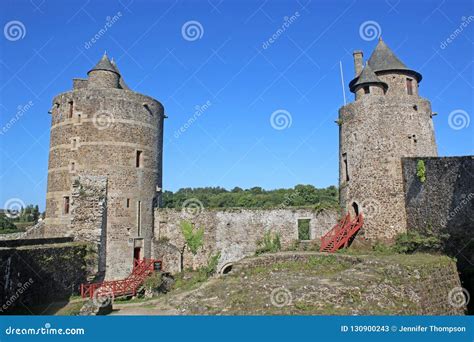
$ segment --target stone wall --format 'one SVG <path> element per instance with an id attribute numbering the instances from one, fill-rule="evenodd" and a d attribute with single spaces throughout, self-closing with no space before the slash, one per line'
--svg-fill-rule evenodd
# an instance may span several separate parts
<path id="1" fill-rule="evenodd" d="M 469 155 L 464 157 L 420 158 L 403 158 L 403 165 L 407 219 L 407 225 L 409 229 L 416 230 L 422 233 L 431 232 L 439 236 L 449 234 L 448 246 L 460 261 L 474 265 L 474 157 Z M 426 179 L 423 184 L 417 175 L 417 165 L 420 160 L 424 162 Z"/>
<path id="2" fill-rule="evenodd" d="M 116 71 L 100 68 L 89 73 L 89 79 L 72 90 L 59 94 L 54 98 L 51 110 L 51 131 L 48 170 L 48 182 L 46 198 L 46 236 L 65 236 L 73 230 L 75 235 L 77 220 L 83 226 L 88 223 L 82 218 L 76 220 L 74 211 L 65 209 L 69 200 L 77 199 L 74 183 L 77 175 L 86 175 L 90 177 L 107 177 L 107 207 L 105 211 L 105 240 L 101 237 L 101 244 L 106 250 L 106 278 L 111 279 L 120 279 L 129 275 L 132 268 L 135 249 L 140 249 L 140 257 L 149 257 L 151 252 L 151 241 L 153 225 L 153 211 L 159 202 L 162 183 L 162 156 L 164 109 L 161 103 L 152 98 L 121 87 L 119 74 L 115 66 L 108 66 Z M 83 229 L 76 233 L 87 241 L 91 238 L 96 239 L 98 233 Z M 109 63 L 104 55 L 103 62 Z"/>
<path id="3" fill-rule="evenodd" d="M 385 95 L 367 94 L 360 99 L 341 108 L 339 112 L 340 134 L 340 176 L 340 204 L 354 216 L 356 209 L 364 215 L 364 226 L 358 236 L 371 240 L 393 241 L 396 235 L 406 231 L 405 222 L 406 222 L 401 161 L 401 157 L 422 156 L 437 156 L 432 119 L 432 114 L 430 102 L 416 95 Z"/>
<path id="4" fill-rule="evenodd" d="M 219 261 L 218 272 L 227 265 L 239 260 L 246 256 L 254 255 L 257 248 L 258 241 L 262 239 L 265 232 L 270 231 L 279 234 L 283 248 L 288 247 L 294 242 L 298 240 L 298 219 L 310 219 L 310 238 L 315 240 L 319 238 L 332 228 L 337 221 L 338 213 L 334 210 L 326 210 L 319 212 L 309 209 L 245 209 L 212 209 L 194 213 L 173 209 L 156 209 L 155 214 L 155 229 L 154 234 L 155 238 L 153 254 L 155 258 L 163 258 L 164 269 L 172 273 L 180 271 L 180 251 L 185 243 L 180 228 L 180 222 L 184 220 L 190 221 L 197 227 L 204 227 L 204 245 L 195 257 L 185 249 L 184 256 L 184 268 L 196 268 L 206 265 L 209 257 L 220 251 L 221 256 Z"/>
<path id="5" fill-rule="evenodd" d="M 0 247 L 0 314 L 11 313 L 31 314 L 32 313 L 41 314 L 41 310 L 38 311 L 38 305 L 46 304 L 56 300 L 63 300 L 74 294 L 78 294 L 80 284 L 90 280 L 89 276 L 95 276 L 97 255 L 94 246 L 84 243 L 70 243 L 64 243 L 22 246 L 18 247 Z"/>

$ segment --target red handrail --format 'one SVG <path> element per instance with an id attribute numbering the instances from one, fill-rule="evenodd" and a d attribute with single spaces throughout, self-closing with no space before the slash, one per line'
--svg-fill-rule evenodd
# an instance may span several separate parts
<path id="1" fill-rule="evenodd" d="M 115 297 L 126 295 L 136 295 L 136 292 L 145 279 L 155 271 L 155 267 L 161 270 L 163 265 L 161 260 L 149 259 L 145 258 L 140 260 L 134 260 L 133 269 L 131 274 L 126 279 L 86 284 L 81 284 L 81 296 L 84 298 L 88 297 L 93 298 L 95 292 L 100 290 L 109 293 Z"/>
<path id="2" fill-rule="evenodd" d="M 346 248 L 348 245 L 350 240 L 357 232 L 362 226 L 364 221 L 363 216 L 361 213 L 352 221 L 349 213 L 340 221 L 327 233 L 321 238 L 321 246 L 320 251 L 332 253 L 336 251 L 342 247 Z"/>

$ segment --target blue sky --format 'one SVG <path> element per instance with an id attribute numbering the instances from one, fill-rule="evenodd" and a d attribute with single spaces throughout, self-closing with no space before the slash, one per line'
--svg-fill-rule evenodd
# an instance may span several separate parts
<path id="1" fill-rule="evenodd" d="M 0 206 L 10 198 L 17 198 L 44 208 L 45 200 L 50 118 L 48 113 L 53 95 L 71 89 L 73 77 L 84 77 L 105 51 L 116 60 L 126 82 L 132 89 L 151 96 L 163 103 L 168 118 L 165 123 L 164 186 L 165 190 L 176 190 L 182 187 L 222 186 L 227 188 L 261 186 L 268 189 L 293 186 L 300 183 L 323 187 L 338 183 L 338 143 L 337 110 L 343 103 L 339 64 L 342 60 L 348 102 L 354 99 L 346 86 L 353 76 L 352 50 L 362 49 L 368 59 L 379 33 L 405 64 L 423 74 L 420 93 L 432 101 L 439 154 L 447 156 L 474 154 L 474 122 L 466 123 L 473 116 L 473 43 L 474 13 L 471 1 L 357 1 L 351 0 L 329 1 L 233 1 L 229 0 L 195 1 L 82 1 L 2 0 L 1 25 L 4 29 L 0 41 Z M 291 125 L 283 123 L 284 129 L 274 129 L 270 119 L 274 111 L 291 119 Z M 184 132 L 176 134 L 194 114 L 196 106 L 210 104 Z M 115 20 L 96 42 L 87 44 L 106 24 L 115 15 Z M 283 33 L 276 33 L 285 23 L 289 22 Z M 17 115 L 19 106 L 28 107 Z M 183 30 L 187 23 L 192 26 L 189 31 Z M 193 36 L 193 24 L 199 35 Z M 275 34 L 276 40 L 267 42 Z"/>

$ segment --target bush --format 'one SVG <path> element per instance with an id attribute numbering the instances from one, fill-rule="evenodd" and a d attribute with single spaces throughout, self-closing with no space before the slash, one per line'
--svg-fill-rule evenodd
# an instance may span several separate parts
<path id="1" fill-rule="evenodd" d="M 10 233 L 18 231 L 18 230 L 14 223 L 5 215 L 4 214 L 0 214 L 0 234 L 3 233 Z"/>
<path id="2" fill-rule="evenodd" d="M 273 234 L 270 232 L 266 232 L 264 235 L 263 239 L 258 242 L 257 244 L 258 248 L 257 247 L 256 255 L 259 255 L 265 253 L 273 253 L 281 250 L 280 234 L 277 233 Z"/>
<path id="3" fill-rule="evenodd" d="M 425 164 L 423 160 L 418 160 L 417 165 L 417 173 L 416 173 L 421 183 L 424 183 L 426 180 L 426 171 Z"/>
<path id="4" fill-rule="evenodd" d="M 417 232 L 409 231 L 409 232 L 398 235 L 396 239 L 396 242 L 393 248 L 396 252 L 401 253 L 410 254 L 416 252 L 436 252 L 441 251 L 443 247 L 443 243 L 440 237 L 432 235 L 422 235 Z"/>
<path id="5" fill-rule="evenodd" d="M 161 273 L 157 272 L 156 272 L 149 277 L 145 279 L 144 284 L 144 288 L 149 291 L 153 291 L 158 290 L 162 283 L 162 277 Z"/>
<path id="6" fill-rule="evenodd" d="M 216 273 L 217 269 L 217 266 L 219 262 L 219 260 L 221 256 L 220 252 L 219 252 L 214 255 L 211 255 L 208 260 L 207 264 L 208 265 L 204 267 L 204 270 L 206 274 L 208 277 Z"/>

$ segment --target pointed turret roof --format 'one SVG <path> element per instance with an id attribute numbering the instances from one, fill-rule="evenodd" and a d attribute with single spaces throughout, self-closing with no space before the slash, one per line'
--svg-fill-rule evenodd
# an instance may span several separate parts
<path id="1" fill-rule="evenodd" d="M 108 57 L 105 51 L 104 54 L 100 60 L 88 73 L 88 74 L 92 71 L 101 70 L 110 71 L 116 73 L 120 75 L 120 74 L 118 71 L 111 62 Z"/>
<path id="2" fill-rule="evenodd" d="M 120 79 L 119 83 L 121 88 L 124 89 L 128 90 L 130 89 L 126 84 L 123 79 L 116 63 L 112 57 L 111 62 L 111 64 L 115 71 L 117 73 L 121 76 Z"/>
<path id="3" fill-rule="evenodd" d="M 358 77 L 351 81 L 349 85 L 351 91 L 354 92 L 357 86 L 373 84 L 377 84 L 382 85 L 385 89 L 389 86 L 384 82 L 380 80 L 372 69 L 367 63 L 365 66 Z"/>
<path id="4" fill-rule="evenodd" d="M 408 68 L 395 54 L 385 43 L 380 36 L 377 46 L 375 49 L 369 59 L 367 63 L 372 69 L 376 73 L 382 71 L 393 71 L 398 70 L 407 72 L 413 75 L 419 82 L 423 76 L 417 72 Z"/>

